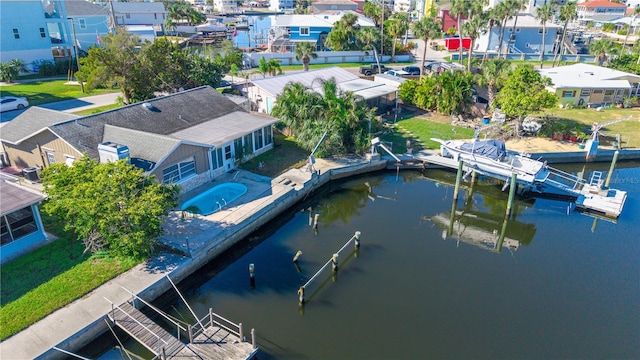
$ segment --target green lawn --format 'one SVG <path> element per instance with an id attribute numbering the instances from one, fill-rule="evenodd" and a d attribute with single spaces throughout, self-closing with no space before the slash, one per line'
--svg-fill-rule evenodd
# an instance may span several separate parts
<path id="1" fill-rule="evenodd" d="M 392 142 L 393 150 L 394 153 L 406 153 L 406 141 L 409 140 L 414 152 L 424 149 L 439 149 L 440 144 L 429 139 L 433 138 L 437 138 L 445 140 L 454 139 L 465 139 L 472 138 L 475 130 L 461 127 L 453 126 L 449 124 L 435 121 L 422 117 L 411 117 L 397 122 L 392 130 L 381 136 L 382 140 Z"/>
<path id="2" fill-rule="evenodd" d="M 121 107 L 123 105 L 117 104 L 109 104 L 111 105 L 107 105 L 89 109 L 84 110 L 75 112 L 73 112 L 73 114 L 82 116 L 86 116 L 99 113 L 105 111 Z"/>
<path id="3" fill-rule="evenodd" d="M 310 152 L 303 149 L 297 146 L 293 138 L 285 136 L 281 133 L 275 130 L 274 135 L 274 149 L 258 156 L 255 158 L 241 165 L 242 169 L 270 177 L 275 177 L 288 170 L 294 168 L 298 168 L 304 165 Z M 263 166 L 259 167 L 262 161 Z"/>
<path id="4" fill-rule="evenodd" d="M 140 262 L 133 259 L 118 259 L 106 257 L 83 255 L 83 245 L 64 232 L 57 223 L 43 214 L 47 230 L 61 236 L 57 240 L 37 250 L 3 265 L 0 280 L 2 284 L 0 298 L 0 341 L 22 330 L 58 309 L 67 305 L 91 291 L 107 281 L 128 270 Z"/>
<path id="5" fill-rule="evenodd" d="M 47 80 L 29 83 L 5 85 L 0 86 L 0 91 L 3 96 L 22 96 L 26 97 L 31 105 L 38 105 L 46 103 L 83 97 L 119 91 L 115 89 L 97 89 L 90 92 L 82 92 L 79 85 L 65 85 L 66 80 Z"/>

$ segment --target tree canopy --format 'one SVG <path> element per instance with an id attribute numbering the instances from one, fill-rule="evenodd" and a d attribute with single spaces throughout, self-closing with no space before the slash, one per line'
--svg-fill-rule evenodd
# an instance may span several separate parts
<path id="1" fill-rule="evenodd" d="M 162 233 L 162 223 L 170 208 L 177 205 L 177 186 L 157 183 L 152 177 L 145 176 L 142 170 L 131 165 L 123 160 L 116 162 L 103 164 L 85 156 L 71 165 L 55 164 L 43 170 L 43 186 L 49 198 L 43 205 L 44 212 L 57 216 L 65 225 L 65 230 L 74 232 L 85 244 L 85 250 L 92 253 L 103 251 L 116 256 L 130 256 L 140 258 L 152 254 L 157 237 Z"/>
<path id="2" fill-rule="evenodd" d="M 272 115 L 279 118 L 293 133 L 297 143 L 304 149 L 311 151 L 320 140 L 325 131 L 329 134 L 317 151 L 318 156 L 322 156 L 339 153 L 359 152 L 367 148 L 369 144 L 369 126 L 374 114 L 373 110 L 369 109 L 364 99 L 350 92 L 343 92 L 337 85 L 335 79 L 330 79 L 326 81 L 318 80 L 322 86 L 322 93 L 307 88 L 299 83 L 290 83 L 284 89 L 272 110 Z"/>
<path id="3" fill-rule="evenodd" d="M 186 50 L 180 49 L 178 45 L 165 39 L 158 39 L 152 43 L 148 42 L 141 45 L 138 37 L 127 32 L 117 27 L 115 34 L 108 34 L 102 41 L 102 46 L 90 48 L 86 57 L 81 59 L 81 70 L 76 73 L 78 80 L 86 82 L 88 89 L 118 86 L 123 94 L 123 99 L 126 104 L 153 98 L 156 91 L 174 92 L 181 88 L 186 89 L 204 85 L 216 87 L 220 84 L 222 76 L 221 67 L 207 58 L 196 55 Z"/>
<path id="4" fill-rule="evenodd" d="M 426 76 L 422 77 L 418 80 L 410 80 L 403 83 L 399 89 L 399 96 L 404 101 L 429 111 L 437 111 L 446 115 L 463 113 L 467 111 L 472 102 L 472 93 L 473 77 L 470 73 L 463 71 L 447 71 L 431 76 Z"/>
<path id="5" fill-rule="evenodd" d="M 556 94 L 548 91 L 545 87 L 551 84 L 549 78 L 543 78 L 531 65 L 519 65 L 507 78 L 502 89 L 497 95 L 495 99 L 496 105 L 509 117 L 513 118 L 518 117 L 522 117 L 545 108 L 551 108 L 557 104 L 558 98 Z"/>

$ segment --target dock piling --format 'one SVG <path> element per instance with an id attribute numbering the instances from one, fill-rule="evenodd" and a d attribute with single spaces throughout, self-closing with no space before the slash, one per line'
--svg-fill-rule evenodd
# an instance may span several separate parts
<path id="1" fill-rule="evenodd" d="M 458 163 L 458 167 L 454 192 L 453 196 L 454 200 L 457 200 L 461 181 L 462 177 L 463 167 L 463 161 L 459 159 Z"/>
<path id="2" fill-rule="evenodd" d="M 354 235 L 354 245 L 356 249 L 358 249 L 360 245 L 360 241 L 361 233 L 360 231 L 356 231 Z"/>
<path id="3" fill-rule="evenodd" d="M 514 198 L 515 196 L 515 192 L 517 184 L 517 174 L 512 172 L 511 181 L 509 185 L 510 189 L 509 190 L 509 194 L 506 212 L 506 216 L 508 217 L 510 216 Z"/>
<path id="4" fill-rule="evenodd" d="M 614 153 L 614 154 L 606 180 L 604 184 L 604 187 L 607 188 L 609 187 L 610 182 L 617 160 L 619 153 L 620 152 L 616 150 Z"/>
<path id="5" fill-rule="evenodd" d="M 335 272 L 339 271 L 338 270 L 338 256 L 340 256 L 336 253 L 334 253 L 331 260 L 332 264 L 332 270 Z"/>

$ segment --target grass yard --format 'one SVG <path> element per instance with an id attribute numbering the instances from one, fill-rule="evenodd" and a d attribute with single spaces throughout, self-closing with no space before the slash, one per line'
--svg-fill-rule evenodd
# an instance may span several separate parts
<path id="1" fill-rule="evenodd" d="M 51 102 L 66 100 L 100 94 L 116 92 L 116 89 L 96 89 L 91 92 L 82 92 L 79 85 L 65 85 L 66 80 L 47 80 L 21 84 L 1 85 L 0 90 L 2 96 L 15 96 L 26 97 L 31 105 L 38 105 Z"/>
<path id="2" fill-rule="evenodd" d="M 414 152 L 425 149 L 439 149 L 440 144 L 429 139 L 436 138 L 445 140 L 454 139 L 467 139 L 473 137 L 474 130 L 450 125 L 443 117 L 426 118 L 422 116 L 417 116 L 398 121 L 394 126 L 393 130 L 381 136 L 381 139 L 392 143 L 393 153 L 405 153 L 407 148 L 407 140 L 409 140 Z"/>
<path id="3" fill-rule="evenodd" d="M 107 105 L 89 109 L 84 110 L 75 112 L 73 114 L 82 116 L 86 116 L 95 114 L 109 110 L 118 108 L 122 106 L 123 105 L 117 104 L 109 104 L 111 105 Z"/>
<path id="4" fill-rule="evenodd" d="M 633 120 L 625 121 L 610 125 L 603 128 L 599 133 L 608 137 L 615 137 L 616 134 L 621 134 L 623 147 L 640 148 L 640 108 L 630 108 L 626 109 L 618 108 L 608 108 L 598 112 L 594 109 L 557 109 L 547 110 L 537 116 L 547 115 L 555 121 L 568 123 L 571 126 L 582 126 L 587 134 L 591 133 L 591 125 L 595 122 L 601 124 L 613 120 L 629 116 L 633 116 Z"/>
<path id="5" fill-rule="evenodd" d="M 59 235 L 58 239 L 39 249 L 3 265 L 1 274 L 0 319 L 0 341 L 5 339 L 88 293 L 107 281 L 128 270 L 140 262 L 133 259 L 118 259 L 106 257 L 83 255 L 83 244 L 75 240 L 50 218 L 43 214 L 43 219 L 48 230 Z"/>
<path id="6" fill-rule="evenodd" d="M 274 149 L 258 156 L 255 158 L 241 165 L 242 169 L 270 177 L 275 177 L 288 170 L 294 168 L 298 168 L 305 165 L 307 157 L 310 152 L 297 146 L 293 138 L 285 136 L 278 131 L 274 131 Z M 262 162 L 262 167 L 259 166 Z"/>

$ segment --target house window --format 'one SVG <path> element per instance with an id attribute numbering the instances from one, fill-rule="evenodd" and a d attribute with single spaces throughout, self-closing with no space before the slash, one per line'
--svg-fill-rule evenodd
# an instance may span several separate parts
<path id="1" fill-rule="evenodd" d="M 251 132 L 243 137 L 244 151 L 247 155 L 251 153 L 253 153 L 253 138 Z"/>
<path id="2" fill-rule="evenodd" d="M 516 28 L 516 32 L 520 32 L 521 29 L 520 28 Z"/>
<path id="3" fill-rule="evenodd" d="M 538 33 L 541 34 L 543 33 L 543 28 L 539 28 L 541 29 L 538 29 Z"/>
<path id="4" fill-rule="evenodd" d="M 154 19 L 158 20 L 157 19 L 157 13 L 154 13 Z"/>
<path id="5" fill-rule="evenodd" d="M 49 165 L 55 164 L 53 163 L 57 162 L 55 160 L 55 154 L 53 152 L 47 151 L 45 152 Z"/>
<path id="6" fill-rule="evenodd" d="M 581 96 L 589 96 L 590 94 L 590 89 L 582 89 L 581 92 Z"/>
<path id="7" fill-rule="evenodd" d="M 254 148 L 256 151 L 260 149 L 264 146 L 263 143 L 263 138 L 262 129 L 260 129 L 255 131 L 254 132 Z"/>
<path id="8" fill-rule="evenodd" d="M 610 96 L 614 94 L 614 90 L 612 89 L 607 89 L 609 90 L 605 90 L 604 94 L 606 95 L 604 96 Z"/>
<path id="9" fill-rule="evenodd" d="M 225 160 L 228 160 L 232 158 L 232 149 L 231 145 L 226 145 L 224 149 L 224 154 Z"/>
<path id="10" fill-rule="evenodd" d="M 32 207 L 27 207 L 6 215 L 0 218 L 1 238 L 0 246 L 3 246 L 11 242 L 37 231 L 37 227 L 33 213 Z"/>
<path id="11" fill-rule="evenodd" d="M 178 183 L 196 174 L 195 169 L 195 159 L 191 158 L 168 167 L 163 170 L 163 183 Z"/>
<path id="12" fill-rule="evenodd" d="M 20 35 L 18 30 L 17 28 L 13 28 L 13 32 L 15 40 L 16 39 L 20 39 Z"/>
<path id="13" fill-rule="evenodd" d="M 126 13 L 125 16 L 127 19 L 130 19 L 130 13 Z"/>
<path id="14" fill-rule="evenodd" d="M 46 38 L 46 33 L 44 28 L 40 28 L 39 27 L 40 35 L 42 38 Z"/>
<path id="15" fill-rule="evenodd" d="M 86 24 L 86 20 L 84 19 L 79 19 L 79 23 L 80 29 L 84 29 L 83 30 L 87 28 Z"/>
<path id="16" fill-rule="evenodd" d="M 592 94 L 602 94 L 603 92 L 603 90 L 601 89 L 594 89 L 592 92 Z"/>
<path id="17" fill-rule="evenodd" d="M 562 93 L 562 97 L 565 98 L 570 98 L 575 97 L 576 91 L 563 91 Z"/>
<path id="18" fill-rule="evenodd" d="M 530 48 L 530 43 L 525 43 L 525 48 Z"/>
<path id="19" fill-rule="evenodd" d="M 212 162 L 212 169 L 214 170 L 223 167 L 223 153 L 221 148 L 217 149 L 215 149 L 211 150 L 210 154 Z"/>
<path id="20" fill-rule="evenodd" d="M 265 147 L 273 142 L 272 127 L 270 124 L 269 126 L 268 126 L 264 128 L 265 142 Z"/>
<path id="21" fill-rule="evenodd" d="M 309 36 L 309 28 L 307 27 L 301 27 L 300 30 L 300 36 Z"/>

